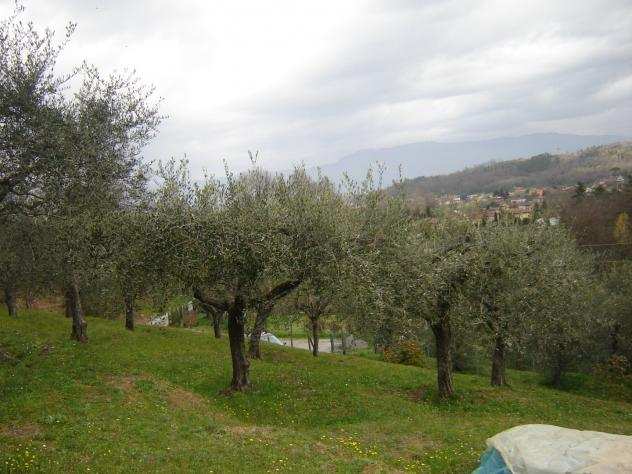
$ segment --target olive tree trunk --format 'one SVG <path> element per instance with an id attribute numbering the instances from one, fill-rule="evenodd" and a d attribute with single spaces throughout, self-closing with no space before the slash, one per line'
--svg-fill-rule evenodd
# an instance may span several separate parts
<path id="1" fill-rule="evenodd" d="M 134 331 L 134 298 L 131 292 L 125 294 L 124 300 L 125 308 L 125 327 L 127 330 Z"/>
<path id="2" fill-rule="evenodd" d="M 292 348 L 294 347 L 293 342 L 293 323 L 294 322 L 290 321 L 289 329 L 290 339 L 290 345 Z"/>
<path id="3" fill-rule="evenodd" d="M 499 334 L 494 341 L 494 345 L 492 357 L 491 386 L 502 386 L 506 384 L 506 374 L 505 369 L 506 365 L 505 360 L 506 345 L 502 337 Z"/>
<path id="4" fill-rule="evenodd" d="M 231 389 L 237 391 L 243 391 L 247 389 L 249 385 L 249 368 L 250 364 L 246 356 L 245 343 L 245 333 L 244 328 L 245 324 L 244 305 L 240 298 L 236 297 L 234 302 L 230 306 L 228 310 L 228 330 L 232 364 L 233 375 L 232 376 Z"/>
<path id="5" fill-rule="evenodd" d="M 310 317 L 311 330 L 312 334 L 312 353 L 314 357 L 317 357 L 319 353 L 319 344 L 320 330 L 319 317 Z"/>
<path id="6" fill-rule="evenodd" d="M 84 318 L 77 278 L 73 277 L 73 280 L 70 286 L 69 293 L 72 294 L 72 305 L 71 309 L 72 327 L 71 338 L 80 342 L 84 343 L 88 341 L 87 330 L 87 323 Z"/>
<path id="7" fill-rule="evenodd" d="M 33 295 L 33 294 L 30 288 L 26 290 L 25 297 L 25 307 L 28 309 L 32 309 L 34 300 Z"/>
<path id="8" fill-rule="evenodd" d="M 552 366 L 551 378 L 551 382 L 553 386 L 557 388 L 561 387 L 562 383 L 562 379 L 565 368 L 565 361 L 562 352 L 563 349 L 560 348 L 554 358 Z"/>
<path id="9" fill-rule="evenodd" d="M 208 319 L 212 322 L 214 337 L 218 339 L 222 338 L 222 323 L 224 311 L 214 307 L 199 300 L 206 314 Z"/>
<path id="10" fill-rule="evenodd" d="M 71 284 L 64 289 L 64 295 L 65 315 L 68 319 L 72 318 L 74 305 L 74 299 Z"/>
<path id="11" fill-rule="evenodd" d="M 620 350 L 620 345 L 619 341 L 621 329 L 621 324 L 617 322 L 613 326 L 610 333 L 610 355 L 618 355 Z"/>
<path id="12" fill-rule="evenodd" d="M 250 357 L 260 359 L 261 355 L 260 342 L 261 334 L 265 327 L 268 318 L 274 308 L 276 302 L 290 293 L 300 285 L 300 280 L 291 280 L 280 283 L 264 295 L 262 297 L 256 306 L 257 313 L 250 337 L 249 352 Z"/>
<path id="13" fill-rule="evenodd" d="M 221 330 L 221 326 L 223 314 L 223 312 L 214 310 L 208 313 L 206 313 L 211 315 L 213 325 L 214 337 L 218 339 L 222 338 Z"/>
<path id="14" fill-rule="evenodd" d="M 437 380 L 439 397 L 443 399 L 451 397 L 454 393 L 452 378 L 452 355 L 451 350 L 452 336 L 450 324 L 448 318 L 443 318 L 438 321 L 431 324 L 431 329 L 435 338 L 437 369 Z"/>
<path id="15" fill-rule="evenodd" d="M 250 335 L 249 348 L 248 354 L 250 358 L 254 358 L 261 359 L 261 335 L 266 325 L 267 320 L 273 309 L 273 304 L 264 304 L 257 307 L 257 311 L 255 321 Z"/>
<path id="16" fill-rule="evenodd" d="M 13 317 L 17 317 L 17 302 L 14 289 L 10 286 L 6 286 L 4 289 L 4 296 L 5 304 L 7 308 L 9 316 Z"/>

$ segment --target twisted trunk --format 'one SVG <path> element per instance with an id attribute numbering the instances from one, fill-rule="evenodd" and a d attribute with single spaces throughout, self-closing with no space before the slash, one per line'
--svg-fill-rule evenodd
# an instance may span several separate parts
<path id="1" fill-rule="evenodd" d="M 131 292 L 126 293 L 124 298 L 125 308 L 125 328 L 133 332 L 134 328 L 134 298 Z"/>
<path id="2" fill-rule="evenodd" d="M 9 316 L 13 317 L 17 317 L 17 302 L 14 289 L 10 286 L 6 286 L 4 289 L 4 298 L 5 302 L 8 312 Z"/>
<path id="3" fill-rule="evenodd" d="M 438 321 L 431 324 L 431 329 L 435 337 L 437 369 L 437 380 L 439 397 L 443 399 L 451 397 L 454 393 L 452 378 L 452 364 L 451 343 L 452 335 L 449 321 L 445 316 Z"/>
<path id="4" fill-rule="evenodd" d="M 491 386 L 502 386 L 506 384 L 505 363 L 505 352 L 506 346 L 503 338 L 498 334 L 495 338 L 492 359 Z"/>
<path id="5" fill-rule="evenodd" d="M 260 342 L 261 334 L 266 325 L 267 319 L 271 313 L 277 301 L 290 293 L 299 286 L 301 280 L 290 280 L 277 285 L 262 297 L 256 306 L 257 312 L 253 329 L 250 336 L 249 349 L 249 357 L 260 359 L 261 355 Z"/>
<path id="6" fill-rule="evenodd" d="M 242 298 L 237 295 L 228 310 L 228 330 L 233 373 L 231 385 L 231 389 L 237 391 L 243 391 L 247 389 L 249 385 L 249 369 L 250 363 L 246 357 L 245 342 L 245 333 L 244 331 L 245 319 L 244 315 L 245 309 Z"/>
<path id="7" fill-rule="evenodd" d="M 209 319 L 212 319 L 215 338 L 221 338 L 221 325 L 224 313 L 229 305 L 226 302 L 218 301 L 212 298 L 209 294 L 204 292 L 201 288 L 195 287 L 193 290 L 194 297 L 200 302 Z"/>
<path id="8" fill-rule="evenodd" d="M 68 293 L 72 295 L 72 304 L 71 308 L 72 326 L 71 338 L 80 342 L 84 343 L 88 341 L 87 330 L 87 322 L 85 321 L 80 296 L 78 279 L 74 275 Z"/>
<path id="9" fill-rule="evenodd" d="M 267 320 L 272 311 L 274 305 L 272 302 L 267 304 L 258 305 L 255 321 L 250 335 L 249 348 L 249 352 L 248 354 L 250 358 L 254 358 L 261 359 L 261 342 L 260 344 L 261 334 L 265 328 Z"/>

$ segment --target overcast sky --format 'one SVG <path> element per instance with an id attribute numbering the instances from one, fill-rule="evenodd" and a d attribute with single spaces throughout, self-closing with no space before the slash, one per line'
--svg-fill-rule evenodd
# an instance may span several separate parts
<path id="1" fill-rule="evenodd" d="M 223 157 L 237 170 L 248 165 L 247 150 L 261 150 L 264 166 L 279 170 L 301 161 L 311 165 L 330 162 L 359 149 L 389 146 L 425 140 L 452 141 L 551 131 L 587 134 L 616 134 L 632 136 L 632 0 L 501 0 L 497 1 L 315 0 L 25 0 L 28 15 L 39 25 L 51 26 L 61 33 L 66 21 L 78 22 L 78 29 L 63 57 L 62 67 L 85 60 L 105 70 L 135 68 L 144 81 L 155 85 L 164 100 L 163 111 L 169 116 L 146 155 L 157 160 L 187 154 L 195 170 L 221 171 Z M 0 0 L 3 17 L 13 1 Z"/>

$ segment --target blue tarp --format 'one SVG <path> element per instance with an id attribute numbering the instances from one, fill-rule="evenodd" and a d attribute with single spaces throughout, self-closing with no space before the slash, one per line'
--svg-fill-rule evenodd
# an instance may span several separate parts
<path id="1" fill-rule="evenodd" d="M 494 448 L 489 448 L 482 454 L 480 465 L 472 474 L 512 474 L 500 453 Z"/>

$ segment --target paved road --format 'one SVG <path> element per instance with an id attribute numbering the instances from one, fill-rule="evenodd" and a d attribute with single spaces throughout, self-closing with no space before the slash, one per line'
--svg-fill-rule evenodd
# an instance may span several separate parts
<path id="1" fill-rule="evenodd" d="M 319 342 L 319 352 L 327 353 L 331 353 L 331 344 L 329 338 L 325 339 L 321 339 Z M 300 349 L 309 350 L 308 339 L 296 339 L 296 337 L 293 341 L 293 347 Z M 281 339 L 287 345 L 285 346 L 290 347 L 290 339 L 288 338 Z M 336 340 L 337 347 L 340 343 L 340 340 Z"/>
<path id="2" fill-rule="evenodd" d="M 319 352 L 327 353 L 331 353 L 331 343 L 329 338 L 324 338 L 319 341 Z M 300 349 L 309 350 L 308 341 L 307 339 L 293 339 L 293 347 Z M 366 348 L 367 346 L 366 342 L 365 342 L 356 338 L 355 343 L 357 348 Z M 335 352 L 341 352 L 341 347 L 342 341 L 339 339 L 335 339 Z M 286 346 L 290 347 L 290 342 L 289 338 L 285 338 L 281 340 L 286 343 Z"/>

